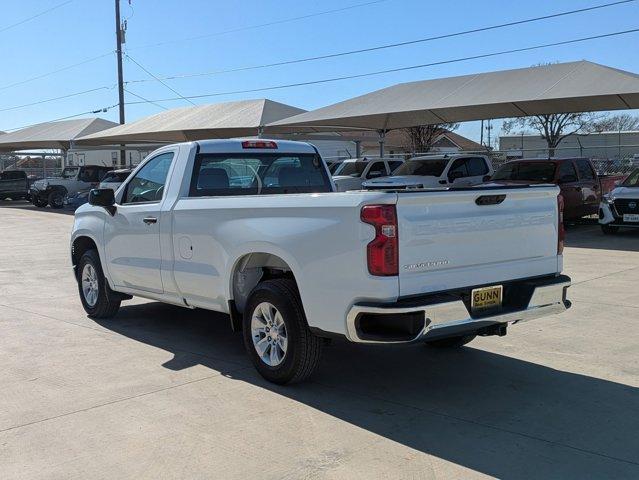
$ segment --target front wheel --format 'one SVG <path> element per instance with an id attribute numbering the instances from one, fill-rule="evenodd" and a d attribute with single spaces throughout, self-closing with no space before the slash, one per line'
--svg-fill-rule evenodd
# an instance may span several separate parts
<path id="1" fill-rule="evenodd" d="M 426 341 L 426 346 L 434 348 L 458 348 L 467 344 L 476 338 L 476 335 L 465 335 L 463 336 L 458 336 Z"/>
<path id="2" fill-rule="evenodd" d="M 121 297 L 110 288 L 102 270 L 98 254 L 96 250 L 90 250 L 82 255 L 77 267 L 77 278 L 80 296 L 83 307 L 89 316 L 95 318 L 109 318 L 115 316 L 119 309 L 121 301 Z"/>
<path id="3" fill-rule="evenodd" d="M 64 192 L 60 190 L 55 190 L 49 194 L 48 198 L 48 202 L 53 209 L 59 209 L 63 208 L 64 204 Z"/>
<path id="4" fill-rule="evenodd" d="M 311 332 L 308 326 L 297 287 L 291 279 L 273 279 L 258 284 L 249 296 L 243 316 L 243 334 L 246 350 L 259 373 L 268 381 L 279 384 L 299 382 L 309 377 L 318 366 L 321 354 L 322 341 Z"/>
<path id="5" fill-rule="evenodd" d="M 39 208 L 44 208 L 47 206 L 48 202 L 46 199 L 42 199 L 36 196 L 32 197 L 32 202 L 34 205 L 35 206 Z"/>
<path id="6" fill-rule="evenodd" d="M 615 226 L 605 225 L 601 225 L 602 232 L 606 235 L 609 235 L 618 233 L 619 229 L 619 227 Z"/>

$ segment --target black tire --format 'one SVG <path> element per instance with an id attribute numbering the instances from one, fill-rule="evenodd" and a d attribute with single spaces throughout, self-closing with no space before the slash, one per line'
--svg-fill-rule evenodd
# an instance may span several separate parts
<path id="1" fill-rule="evenodd" d="M 60 209 L 64 207 L 64 201 L 65 191 L 60 189 L 56 189 L 49 194 L 48 198 L 48 202 L 52 209 Z"/>
<path id="2" fill-rule="evenodd" d="M 35 195 L 32 199 L 32 203 L 37 207 L 40 208 L 44 208 L 48 205 L 48 201 L 44 199 L 42 199 L 36 196 Z"/>
<path id="3" fill-rule="evenodd" d="M 294 281 L 287 279 L 275 279 L 262 282 L 255 287 L 249 296 L 243 316 L 243 334 L 245 346 L 248 354 L 256 369 L 266 380 L 278 384 L 283 384 L 300 382 L 308 378 L 314 371 L 320 362 L 322 346 L 322 340 L 311 332 L 308 326 L 298 290 Z M 268 365 L 258 354 L 252 338 L 251 327 L 252 316 L 257 306 L 266 301 L 272 305 L 280 312 L 286 328 L 287 348 L 281 363 L 275 366 Z"/>
<path id="4" fill-rule="evenodd" d="M 606 235 L 610 235 L 618 233 L 619 229 L 619 227 L 615 226 L 605 225 L 601 225 L 602 232 Z"/>
<path id="5" fill-rule="evenodd" d="M 476 338 L 476 335 L 466 335 L 462 336 L 458 336 L 426 341 L 426 346 L 433 348 L 458 348 L 463 346 L 467 344 Z"/>
<path id="6" fill-rule="evenodd" d="M 84 309 L 91 318 L 110 318 L 116 315 L 119 309 L 122 297 L 110 288 L 102 270 L 98 254 L 96 250 L 89 250 L 82 255 L 77 266 L 77 280 L 80 298 Z M 97 280 L 98 289 L 97 299 L 92 306 L 85 297 L 82 285 L 82 277 L 84 269 L 87 264 L 91 265 L 95 271 Z"/>

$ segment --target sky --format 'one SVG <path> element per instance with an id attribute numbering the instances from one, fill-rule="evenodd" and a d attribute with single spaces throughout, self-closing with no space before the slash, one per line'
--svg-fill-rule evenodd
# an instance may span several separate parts
<path id="1" fill-rule="evenodd" d="M 532 66 L 539 63 L 572 61 L 584 59 L 639 73 L 639 33 L 564 46 L 329 83 L 242 94 L 227 94 L 233 91 L 261 88 L 439 61 L 630 29 L 639 27 L 639 1 L 543 21 L 401 47 L 284 66 L 241 71 L 158 82 L 154 77 L 217 71 L 303 58 L 429 37 L 607 3 L 612 0 L 538 0 L 534 1 L 458 0 L 443 2 L 420 0 L 335 0 L 313 1 L 285 0 L 246 0 L 231 2 L 196 0 L 121 0 L 122 19 L 127 21 L 124 68 L 128 103 L 141 101 L 133 93 L 150 100 L 201 94 L 225 94 L 192 101 L 197 104 L 256 98 L 267 98 L 310 110 L 402 82 Z M 3 65 L 0 81 L 0 130 L 7 130 L 112 106 L 117 103 L 115 41 L 114 0 L 23 0 L 3 2 L 0 20 L 0 53 Z M 126 105 L 127 122 L 162 111 L 161 107 L 151 103 Z M 464 123 L 457 132 L 476 140 L 480 137 L 479 122 Z M 13 107 L 90 90 L 84 94 L 21 108 Z M 183 99 L 158 104 L 166 108 L 190 105 Z M 117 107 L 97 115 L 117 122 Z M 499 134 L 500 122 L 494 122 L 493 136 Z M 92 61 L 70 68 L 65 68 L 87 60 Z"/>

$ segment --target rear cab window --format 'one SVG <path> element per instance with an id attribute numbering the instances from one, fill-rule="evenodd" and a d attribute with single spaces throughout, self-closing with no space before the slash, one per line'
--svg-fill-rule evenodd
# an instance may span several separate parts
<path id="1" fill-rule="evenodd" d="M 257 153 L 216 154 L 198 154 L 195 159 L 189 192 L 189 197 L 279 194 L 296 193 L 319 193 L 332 191 L 330 180 L 319 156 L 315 154 Z"/>
<path id="2" fill-rule="evenodd" d="M 534 161 L 536 162 L 514 162 L 503 165 L 492 178 L 494 180 L 502 180 L 525 181 L 553 183 L 555 177 L 556 165 L 554 162 Z"/>

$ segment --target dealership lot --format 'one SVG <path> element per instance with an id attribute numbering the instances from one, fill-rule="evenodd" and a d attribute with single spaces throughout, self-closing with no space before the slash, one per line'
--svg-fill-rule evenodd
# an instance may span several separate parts
<path id="1" fill-rule="evenodd" d="M 115 319 L 97 322 L 87 318 L 80 305 L 67 251 L 73 216 L 48 209 L 39 211 L 25 204 L 0 202 L 2 245 L 0 249 L 0 361 L 0 463 L 3 478 L 373 478 L 440 478 L 493 476 L 503 478 L 639 478 L 639 294 L 639 230 L 605 237 L 595 224 L 569 228 L 564 268 L 575 284 L 568 292 L 574 307 L 565 314 L 513 327 L 505 338 L 481 338 L 459 351 L 432 351 L 418 345 L 398 348 L 354 346 L 339 341 L 326 348 L 322 366 L 312 382 L 286 387 L 270 385 L 257 374 L 245 356 L 240 335 L 231 333 L 226 317 L 137 299 L 126 303 Z"/>

